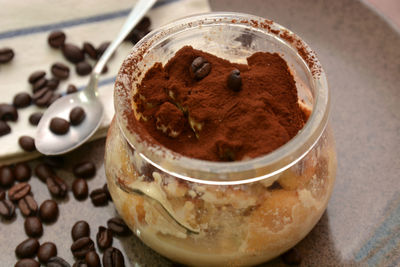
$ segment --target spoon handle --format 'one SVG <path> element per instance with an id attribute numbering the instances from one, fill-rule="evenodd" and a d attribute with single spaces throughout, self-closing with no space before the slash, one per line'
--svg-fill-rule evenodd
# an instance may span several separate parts
<path id="1" fill-rule="evenodd" d="M 117 48 L 121 43 L 147 12 L 154 4 L 157 0 L 139 0 L 135 5 L 129 15 L 127 19 L 121 29 L 118 35 L 114 40 L 108 47 L 101 57 L 97 63 L 94 68 L 93 73 L 96 76 L 100 75 L 105 65 L 111 56 Z"/>

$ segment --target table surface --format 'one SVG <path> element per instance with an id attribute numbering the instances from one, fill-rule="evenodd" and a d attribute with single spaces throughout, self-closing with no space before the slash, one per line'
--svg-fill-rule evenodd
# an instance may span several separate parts
<path id="1" fill-rule="evenodd" d="M 273 19 L 303 37 L 317 53 L 327 73 L 332 97 L 332 107 L 331 120 L 335 135 L 338 157 L 337 179 L 333 195 L 326 211 L 320 221 L 307 237 L 296 246 L 303 258 L 302 266 L 400 266 L 400 155 L 400 31 L 395 26 L 399 19 L 390 22 L 372 9 L 372 5 L 352 0 L 323 1 L 315 0 L 302 1 L 298 0 L 255 0 L 251 1 L 231 0 L 211 0 L 212 10 L 241 11 Z M 58 200 L 60 207 L 60 216 L 55 224 L 46 224 L 40 242 L 55 240 L 60 256 L 72 262 L 70 230 L 74 222 L 81 219 L 87 220 L 91 226 L 91 238 L 95 238 L 98 226 L 105 225 L 107 220 L 116 214 L 112 203 L 103 208 L 94 208 L 89 199 L 78 204 L 70 192 L 66 200 Z M 125 253 L 128 266 L 173 266 L 170 262 L 147 247 L 134 236 L 114 239 L 114 246 L 121 248 Z M 14 248 L 26 237 L 23 230 L 23 218 L 18 211 L 17 217 L 11 221 L 2 220 L 0 227 L 0 249 L 2 256 L 1 266 L 11 266 L 15 263 Z M 90 189 L 101 187 L 105 181 L 103 164 L 104 140 L 99 140 L 88 144 L 65 157 L 65 167 L 89 158 L 95 162 L 98 170 L 95 178 L 89 180 Z M 44 185 L 35 177 L 30 182 L 38 203 L 51 197 Z M 73 177 L 70 169 L 66 168 L 58 173 L 71 185 Z M 279 258 L 261 266 L 284 266 Z M 30 166 L 35 166 L 38 161 L 32 161 Z"/>

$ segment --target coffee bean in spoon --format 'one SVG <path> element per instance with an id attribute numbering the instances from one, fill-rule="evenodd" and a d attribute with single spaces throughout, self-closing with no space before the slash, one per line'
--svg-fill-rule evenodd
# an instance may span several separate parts
<path id="1" fill-rule="evenodd" d="M 50 122 L 50 130 L 54 133 L 58 135 L 62 135 L 66 134 L 69 130 L 70 124 L 67 120 L 57 117 L 53 118 L 52 118 Z"/>
<path id="2" fill-rule="evenodd" d="M 77 46 L 73 44 L 67 43 L 62 47 L 62 52 L 65 58 L 71 62 L 74 63 L 76 63 L 80 62 L 84 60 L 84 54 L 82 50 Z"/>
<path id="3" fill-rule="evenodd" d="M 45 200 L 40 206 L 39 211 L 39 215 L 42 220 L 43 221 L 49 223 L 49 222 L 53 222 L 57 220 L 59 214 L 59 210 L 57 202 L 53 200 Z"/>
<path id="4" fill-rule="evenodd" d="M 54 31 L 50 33 L 48 37 L 48 43 L 51 47 L 55 48 L 59 48 L 63 46 L 65 42 L 66 36 L 64 32 L 60 31 Z"/>
<path id="5" fill-rule="evenodd" d="M 45 71 L 39 70 L 34 72 L 28 77 L 28 82 L 33 85 L 36 82 L 41 79 L 45 77 L 46 73 Z"/>
<path id="6" fill-rule="evenodd" d="M 24 151 L 31 152 L 35 151 L 36 149 L 35 145 L 34 140 L 32 137 L 28 136 L 21 136 L 18 141 L 18 142 L 20 146 Z"/>
<path id="7" fill-rule="evenodd" d="M 54 76 L 61 80 L 67 79 L 69 76 L 70 70 L 68 66 L 62 63 L 58 62 L 55 62 L 51 67 L 51 71 Z"/>
<path id="8" fill-rule="evenodd" d="M 11 129 L 9 125 L 4 121 L 0 120 L 0 137 L 4 135 L 6 135 L 10 133 L 11 131 Z"/>
<path id="9" fill-rule="evenodd" d="M 18 120 L 18 113 L 16 108 L 12 105 L 4 103 L 1 103 L 0 106 L 0 120 L 7 121 L 14 121 L 14 122 Z"/>
<path id="10" fill-rule="evenodd" d="M 21 93 L 16 94 L 13 99 L 13 105 L 17 108 L 24 108 L 30 105 L 32 100 L 30 95 L 29 94 L 25 92 L 21 92 Z"/>
<path id="11" fill-rule="evenodd" d="M 10 48 L 6 47 L 4 48 L 0 48 L 0 64 L 2 64 L 10 62 L 14 57 L 14 51 Z"/>
<path id="12" fill-rule="evenodd" d="M 79 107 L 74 107 L 71 111 L 69 115 L 69 117 L 71 125 L 77 126 L 78 125 L 83 121 L 86 116 L 86 114 L 83 108 L 78 106 Z"/>

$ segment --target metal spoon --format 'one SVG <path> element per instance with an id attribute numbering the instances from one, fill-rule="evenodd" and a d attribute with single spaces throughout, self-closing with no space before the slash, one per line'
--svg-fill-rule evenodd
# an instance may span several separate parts
<path id="1" fill-rule="evenodd" d="M 98 83 L 99 77 L 106 63 L 117 48 L 135 26 L 155 3 L 157 0 L 139 0 L 133 8 L 115 40 L 109 46 L 103 54 L 95 66 L 91 75 L 90 80 L 86 88 L 76 93 L 65 96 L 54 102 L 45 112 L 42 117 L 38 126 L 35 138 L 35 143 L 37 150 L 43 154 L 50 155 L 54 155 L 63 154 L 77 148 L 91 137 L 97 129 L 101 123 L 104 111 L 102 104 L 98 98 Z M 78 106 L 82 107 L 87 115 L 81 124 L 70 128 L 67 134 L 63 135 L 57 135 L 51 132 L 49 128 L 50 122 L 52 118 L 57 117 L 63 118 L 69 121 L 69 114 L 72 109 Z"/>

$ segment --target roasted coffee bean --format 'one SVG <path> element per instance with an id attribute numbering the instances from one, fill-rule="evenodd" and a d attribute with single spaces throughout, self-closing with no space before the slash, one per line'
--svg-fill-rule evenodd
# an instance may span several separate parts
<path id="1" fill-rule="evenodd" d="M 0 201 L 0 215 L 5 219 L 11 219 L 15 214 L 15 206 L 11 201 L 7 199 L 4 199 Z"/>
<path id="2" fill-rule="evenodd" d="M 147 33 L 147 32 L 142 31 L 135 29 L 133 29 L 130 33 L 127 38 L 129 38 L 128 40 L 133 44 L 135 44 L 141 40 Z"/>
<path id="3" fill-rule="evenodd" d="M 74 175 L 78 178 L 89 178 L 93 177 L 96 173 L 96 169 L 95 165 L 92 162 L 86 161 L 79 163 L 74 166 L 73 171 Z"/>
<path id="4" fill-rule="evenodd" d="M 289 265 L 300 265 L 300 264 L 302 260 L 301 256 L 297 250 L 298 249 L 293 248 L 291 249 L 283 254 L 282 254 L 281 258 L 283 261 L 285 263 Z"/>
<path id="5" fill-rule="evenodd" d="M 55 244 L 51 242 L 45 242 L 39 247 L 37 255 L 40 262 L 45 263 L 47 263 L 48 262 L 50 258 L 57 256 L 57 248 Z"/>
<path id="6" fill-rule="evenodd" d="M 42 182 L 46 182 L 46 179 L 52 177 L 56 176 L 56 174 L 50 165 L 46 163 L 41 163 L 37 165 L 35 169 L 35 174 Z"/>
<path id="7" fill-rule="evenodd" d="M 127 225 L 126 224 L 122 219 L 118 217 L 115 217 L 108 220 L 107 223 L 108 228 L 115 234 L 118 235 L 123 236 L 131 234 L 131 232 Z"/>
<path id="8" fill-rule="evenodd" d="M 26 259 L 22 259 L 17 262 L 14 267 L 39 267 L 40 265 L 37 261 L 30 258 L 24 258 Z"/>
<path id="9" fill-rule="evenodd" d="M 108 200 L 107 195 L 103 190 L 102 188 L 100 188 L 93 190 L 90 194 L 90 196 L 91 200 L 95 207 L 96 206 L 103 206 L 108 204 Z"/>
<path id="10" fill-rule="evenodd" d="M 33 238 L 28 238 L 22 242 L 16 247 L 15 252 L 16 256 L 20 258 L 28 258 L 35 257 L 35 256 L 38 251 L 40 245 L 39 244 L 38 240 Z"/>
<path id="11" fill-rule="evenodd" d="M 110 247 L 104 251 L 103 258 L 103 266 L 106 267 L 121 267 L 125 266 L 124 262 L 124 258 L 120 250 L 114 247 Z"/>
<path id="12" fill-rule="evenodd" d="M 8 198 L 12 201 L 17 201 L 26 196 L 26 195 L 30 193 L 31 187 L 28 183 L 24 182 L 16 184 L 8 190 Z"/>
<path id="13" fill-rule="evenodd" d="M 108 68 L 107 65 L 105 65 L 102 70 L 101 73 L 102 74 L 107 73 L 108 72 Z"/>
<path id="14" fill-rule="evenodd" d="M 67 94 L 71 94 L 77 92 L 78 90 L 76 86 L 72 84 L 69 84 L 67 88 Z"/>
<path id="15" fill-rule="evenodd" d="M 43 71 L 39 70 L 40 71 L 36 71 L 31 74 L 28 79 L 28 82 L 33 85 L 36 82 L 41 79 L 45 77 L 46 73 L 47 72 Z"/>
<path id="16" fill-rule="evenodd" d="M 70 123 L 75 126 L 80 124 L 84 119 L 86 116 L 86 114 L 83 108 L 78 106 L 72 109 L 69 115 Z"/>
<path id="17" fill-rule="evenodd" d="M 97 52 L 93 45 L 92 44 L 88 42 L 84 42 L 83 44 L 83 48 L 82 50 L 91 58 L 95 60 L 97 59 Z"/>
<path id="18" fill-rule="evenodd" d="M 1 190 L 0 188 L 0 201 L 4 200 L 6 195 L 6 192 Z"/>
<path id="19" fill-rule="evenodd" d="M 75 258 L 82 258 L 90 251 L 94 250 L 94 242 L 88 237 L 82 237 L 73 242 L 75 243 L 71 244 L 71 251 Z"/>
<path id="20" fill-rule="evenodd" d="M 103 42 L 102 45 L 101 43 L 97 49 L 97 58 L 99 59 L 108 47 L 110 44 L 110 42 L 106 41 L 108 42 Z"/>
<path id="21" fill-rule="evenodd" d="M 198 57 L 194 59 L 191 65 L 190 69 L 192 77 L 196 79 L 196 80 L 200 80 L 207 76 L 210 73 L 211 69 L 211 65 L 207 60 L 202 57 Z"/>
<path id="22" fill-rule="evenodd" d="M 90 235 L 90 228 L 89 224 L 85 221 L 81 220 L 82 221 L 77 221 L 73 226 L 71 230 L 71 234 L 73 241 L 75 241 L 83 237 L 89 237 Z"/>
<path id="23" fill-rule="evenodd" d="M 48 89 L 48 87 L 46 87 L 47 90 L 43 96 L 39 98 L 34 101 L 37 106 L 40 107 L 44 107 L 48 106 L 54 94 L 52 90 Z"/>
<path id="24" fill-rule="evenodd" d="M 32 100 L 31 96 L 27 93 L 25 92 L 21 92 L 14 96 L 13 101 L 13 105 L 17 108 L 22 108 L 26 107 L 30 105 Z"/>
<path id="25" fill-rule="evenodd" d="M 72 267 L 88 267 L 88 266 L 84 260 L 77 260 L 73 265 Z"/>
<path id="26" fill-rule="evenodd" d="M 51 91 L 48 87 L 44 87 L 40 89 L 35 92 L 32 97 L 32 99 L 36 104 L 36 101 L 43 97 L 47 92 L 51 92 Z"/>
<path id="27" fill-rule="evenodd" d="M 14 55 L 14 51 L 10 48 L 0 48 L 0 64 L 7 63 L 11 61 L 13 59 Z"/>
<path id="28" fill-rule="evenodd" d="M 16 180 L 20 182 L 24 182 L 30 179 L 32 172 L 30 166 L 25 162 L 20 162 L 22 163 L 17 163 L 14 168 L 14 176 Z"/>
<path id="29" fill-rule="evenodd" d="M 100 259 L 96 251 L 89 251 L 85 256 L 85 260 L 88 266 L 89 267 L 101 267 L 101 264 Z"/>
<path id="30" fill-rule="evenodd" d="M 35 200 L 32 195 L 28 194 L 23 198 L 18 201 L 18 206 L 21 212 L 25 217 L 32 216 L 36 215 L 38 210 L 38 206 L 36 201 Z"/>
<path id="31" fill-rule="evenodd" d="M 72 185 L 72 191 L 74 195 L 74 197 L 78 200 L 82 200 L 87 198 L 88 196 L 88 186 L 86 180 L 85 180 L 81 178 L 76 178 L 78 179 L 75 179 Z"/>
<path id="32" fill-rule="evenodd" d="M 109 191 L 107 183 L 105 183 L 102 188 L 104 189 L 102 190 L 106 193 L 108 200 L 112 201 L 111 195 Z"/>
<path id="33" fill-rule="evenodd" d="M 233 69 L 228 76 L 227 80 L 227 84 L 228 88 L 236 92 L 240 91 L 242 87 L 242 79 L 240 75 L 240 71 L 237 69 Z"/>
<path id="34" fill-rule="evenodd" d="M 63 258 L 59 257 L 55 256 L 57 257 L 52 257 L 48 260 L 47 265 L 47 267 L 71 267 L 71 265 L 66 261 Z"/>
<path id="35" fill-rule="evenodd" d="M 54 103 L 57 99 L 61 98 L 63 96 L 60 94 L 53 94 L 47 104 L 47 106 L 49 106 Z"/>
<path id="36" fill-rule="evenodd" d="M 15 180 L 15 177 L 11 167 L 9 166 L 4 166 L 0 167 L 0 186 L 5 187 L 9 187 L 13 185 Z"/>
<path id="37" fill-rule="evenodd" d="M 59 48 L 63 46 L 65 42 L 66 36 L 64 32 L 60 31 L 54 31 L 50 33 L 48 37 L 48 43 L 51 47 L 55 48 Z"/>
<path id="38" fill-rule="evenodd" d="M 103 250 L 107 248 L 111 247 L 113 240 L 113 236 L 111 230 L 108 229 L 102 226 L 100 226 L 98 230 L 98 232 L 96 236 L 97 246 L 98 244 L 99 249 Z"/>
<path id="39" fill-rule="evenodd" d="M 33 83 L 32 90 L 34 94 L 47 85 L 48 81 L 45 77 L 38 79 L 34 84 Z"/>
<path id="40" fill-rule="evenodd" d="M 59 214 L 59 210 L 57 202 L 53 200 L 45 200 L 40 206 L 39 211 L 39 215 L 42 220 L 43 221 L 49 223 L 49 222 L 53 222 L 57 219 Z"/>
<path id="41" fill-rule="evenodd" d="M 84 76 L 90 74 L 92 71 L 92 67 L 89 63 L 85 61 L 82 61 L 76 64 L 76 73 L 80 76 Z"/>
<path id="42" fill-rule="evenodd" d="M 24 151 L 31 152 L 36 150 L 35 143 L 33 138 L 29 136 L 21 136 L 18 141 L 18 142 L 20 146 Z"/>
<path id="43" fill-rule="evenodd" d="M 56 176 L 54 176 L 46 179 L 46 184 L 50 193 L 54 197 L 62 198 L 66 196 L 68 189 L 68 187 L 64 180 Z"/>
<path id="44" fill-rule="evenodd" d="M 49 79 L 46 86 L 50 89 L 54 91 L 55 90 L 58 88 L 60 81 L 58 78 L 56 78 L 52 77 L 54 78 Z"/>
<path id="45" fill-rule="evenodd" d="M 51 71 L 54 76 L 61 80 L 67 79 L 69 77 L 70 71 L 69 67 L 63 63 L 57 62 L 58 63 L 54 63 L 51 67 Z"/>
<path id="46" fill-rule="evenodd" d="M 4 135 L 9 134 L 11 131 L 11 129 L 9 125 L 4 121 L 0 120 L 0 137 Z"/>
<path id="47" fill-rule="evenodd" d="M 38 237 L 42 236 L 43 232 L 43 228 L 42 224 L 40 220 L 37 216 L 30 216 L 26 218 L 24 223 L 24 227 L 26 234 L 30 237 Z"/>
<path id="48" fill-rule="evenodd" d="M 149 17 L 148 16 L 144 16 L 146 17 L 143 17 L 140 21 L 135 27 L 135 29 L 140 31 L 145 32 L 149 31 L 151 25 L 151 21 Z"/>
<path id="49" fill-rule="evenodd" d="M 53 168 L 60 168 L 64 166 L 64 158 L 61 156 L 48 156 L 43 159 L 43 162 Z"/>
<path id="50" fill-rule="evenodd" d="M 14 121 L 14 122 L 18 120 L 18 114 L 17 110 L 14 106 L 7 104 L 3 103 L 1 104 L 0 105 L 0 120 L 7 121 Z"/>
<path id="51" fill-rule="evenodd" d="M 62 135 L 66 134 L 69 130 L 70 125 L 68 121 L 64 119 L 57 117 L 53 118 L 52 118 L 50 122 L 50 130 L 54 133 L 58 135 Z"/>
<path id="52" fill-rule="evenodd" d="M 77 63 L 83 61 L 84 59 L 84 54 L 82 50 L 77 46 L 69 43 L 66 43 L 62 48 L 62 52 L 65 58 L 71 62 L 73 63 Z"/>

